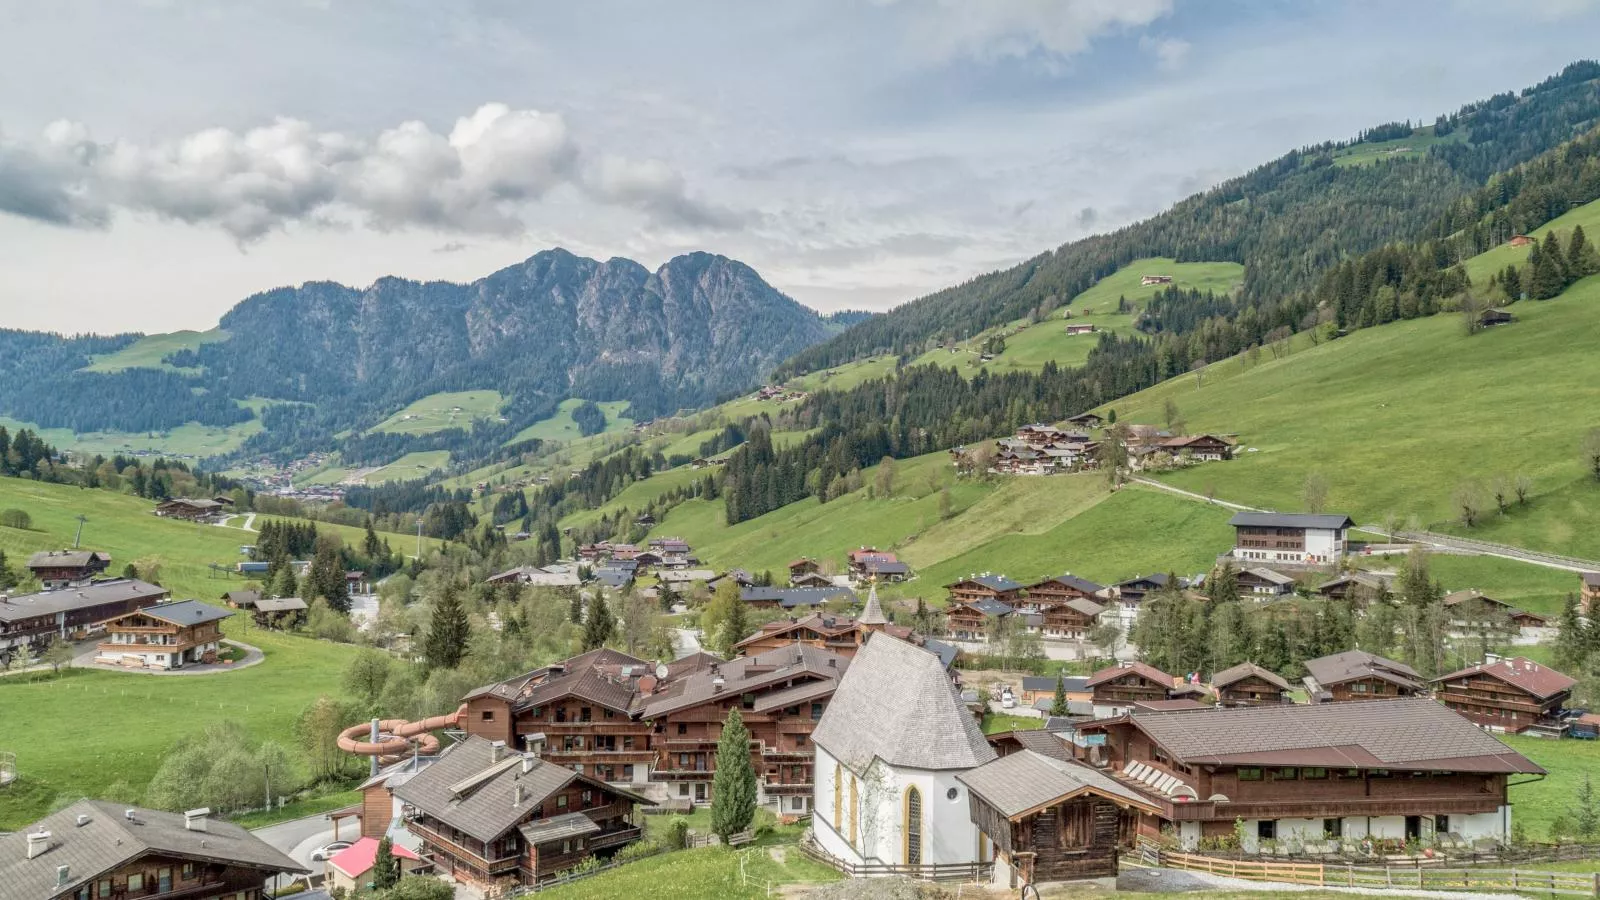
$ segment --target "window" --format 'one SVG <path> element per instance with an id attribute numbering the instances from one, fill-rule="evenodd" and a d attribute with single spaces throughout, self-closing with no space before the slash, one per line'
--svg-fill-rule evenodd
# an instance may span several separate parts
<path id="1" fill-rule="evenodd" d="M 572 852 L 572 844 L 571 840 L 562 840 L 561 851 L 564 856 Z"/>
<path id="2" fill-rule="evenodd" d="M 1342 837 L 1342 832 L 1341 819 L 1337 818 L 1328 818 L 1323 820 L 1323 833 L 1325 838 L 1338 838 Z"/>
<path id="3" fill-rule="evenodd" d="M 134 873 L 127 876 L 127 893 L 135 893 L 144 889 L 143 873 Z"/>
<path id="4" fill-rule="evenodd" d="M 1449 824 L 1449 815 L 1436 815 L 1434 827 L 1435 834 L 1440 835 L 1446 834 L 1450 831 Z"/>
<path id="5" fill-rule="evenodd" d="M 679 753 L 679 767 L 687 769 L 690 765 L 690 754 L 686 753 Z"/>
<path id="6" fill-rule="evenodd" d="M 593 800 L 593 794 L 592 790 L 586 789 L 582 791 L 581 799 L 584 806 L 588 806 L 592 804 Z"/>
<path id="7" fill-rule="evenodd" d="M 1364 683 L 1356 683 L 1351 685 L 1351 693 L 1359 694 L 1368 692 L 1368 686 Z"/>
<path id="8" fill-rule="evenodd" d="M 195 879 L 195 863 L 184 863 L 181 869 L 181 878 L 186 881 Z"/>
<path id="9" fill-rule="evenodd" d="M 1276 820 L 1259 820 L 1257 826 L 1257 836 L 1259 840 L 1276 840 Z"/>
<path id="10" fill-rule="evenodd" d="M 171 891 L 172 887 L 172 873 L 173 871 L 171 867 L 164 867 L 157 870 L 158 893 L 167 893 Z"/>
<path id="11" fill-rule="evenodd" d="M 568 805 L 568 796 L 564 794 L 557 796 L 556 805 L 558 809 L 565 809 Z"/>
<path id="12" fill-rule="evenodd" d="M 840 826 L 842 821 L 841 816 L 842 766 L 836 762 L 833 779 L 833 807 L 832 812 L 833 824 L 836 831 Z"/>
<path id="13" fill-rule="evenodd" d="M 747 693 L 741 696 L 741 708 L 748 710 L 753 709 L 755 701 L 755 694 Z"/>
<path id="14" fill-rule="evenodd" d="M 1289 781 L 1296 780 L 1298 776 L 1298 769 L 1295 767 L 1279 767 L 1274 769 L 1274 781 Z"/>
<path id="15" fill-rule="evenodd" d="M 74 895 L 75 900 L 90 900 L 92 886 L 90 884 L 86 884 L 78 888 Z"/>
<path id="16" fill-rule="evenodd" d="M 554 707 L 554 721 L 558 723 L 563 723 L 567 721 L 567 717 L 566 708 L 563 706 Z"/>
<path id="17" fill-rule="evenodd" d="M 109 879 L 103 879 L 99 881 L 97 888 L 97 896 L 100 898 L 111 898 L 113 890 L 113 882 Z"/>
<path id="18" fill-rule="evenodd" d="M 634 768 L 633 764 L 624 764 L 623 771 L 624 780 L 631 781 L 634 779 Z"/>
<path id="19" fill-rule="evenodd" d="M 857 781 L 852 773 L 850 781 L 849 837 L 849 842 L 852 847 L 856 847 L 858 843 L 859 798 Z"/>
<path id="20" fill-rule="evenodd" d="M 1301 770 L 1301 778 L 1307 780 L 1322 780 L 1328 778 L 1328 769 L 1324 767 L 1303 767 Z"/>
<path id="21" fill-rule="evenodd" d="M 677 723 L 677 735 L 687 735 L 687 723 Z"/>
<path id="22" fill-rule="evenodd" d="M 590 722 L 592 718 L 592 710 L 588 707 L 582 707 L 580 710 L 579 722 Z"/>
<path id="23" fill-rule="evenodd" d="M 1237 779 L 1242 782 L 1245 781 L 1261 781 L 1263 777 L 1263 772 L 1261 768 L 1257 767 L 1240 767 L 1237 771 Z"/>
<path id="24" fill-rule="evenodd" d="M 795 744 L 797 749 L 803 748 L 807 745 L 809 740 L 807 735 L 803 734 L 797 734 L 795 737 Z"/>
<path id="25" fill-rule="evenodd" d="M 921 791 L 913 785 L 907 788 L 904 799 L 904 832 L 905 838 L 904 859 L 905 865 L 921 866 L 923 858 L 923 831 L 922 800 Z"/>
<path id="26" fill-rule="evenodd" d="M 810 706 L 810 717 L 814 720 L 818 720 L 821 718 L 824 708 L 824 704 L 820 702 L 813 702 Z"/>
<path id="27" fill-rule="evenodd" d="M 482 710 L 480 716 L 482 722 L 493 722 L 495 717 L 493 710 Z"/>

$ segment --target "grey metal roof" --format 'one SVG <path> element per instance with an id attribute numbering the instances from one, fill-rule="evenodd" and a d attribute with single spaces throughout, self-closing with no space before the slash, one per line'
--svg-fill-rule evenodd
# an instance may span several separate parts
<path id="1" fill-rule="evenodd" d="M 1323 688 L 1367 677 L 1373 677 L 1415 690 L 1422 689 L 1423 677 L 1408 665 L 1361 650 L 1352 650 L 1304 661 L 1303 665 L 1314 680 Z"/>
<path id="2" fill-rule="evenodd" d="M 766 651 L 755 656 L 741 657 L 694 670 L 679 678 L 669 678 L 667 686 L 655 695 L 643 699 L 639 714 L 644 718 L 654 718 L 711 701 L 719 697 L 736 698 L 746 693 L 759 694 L 770 687 L 787 691 L 786 682 L 822 681 L 831 686 L 839 684 L 839 677 L 853 665 L 850 659 L 809 645 L 796 644 Z"/>
<path id="3" fill-rule="evenodd" d="M 1120 804 L 1132 805 L 1144 810 L 1156 811 L 1157 807 L 1147 798 L 1096 770 L 1079 763 L 1053 758 L 1029 749 L 1023 749 L 956 776 L 973 794 L 1009 817 L 1017 816 L 1029 810 L 1048 805 L 1073 795 L 1090 794 L 1099 796 Z"/>
<path id="4" fill-rule="evenodd" d="M 28 568 L 73 567 L 81 568 L 90 566 L 99 561 L 109 562 L 110 556 L 101 552 L 88 550 L 47 550 L 33 553 L 26 564 Z"/>
<path id="5" fill-rule="evenodd" d="M 1337 530 L 1353 527 L 1355 523 L 1349 516 L 1337 514 L 1296 514 L 1240 511 L 1230 519 L 1229 525 L 1237 526 L 1295 528 Z"/>
<path id="6" fill-rule="evenodd" d="M 255 609 L 264 612 L 278 612 L 302 610 L 309 609 L 306 601 L 300 598 L 263 598 L 255 602 Z"/>
<path id="7" fill-rule="evenodd" d="M 1024 691 L 1055 691 L 1059 680 L 1064 682 L 1066 692 L 1082 692 L 1088 690 L 1088 676 L 1023 676 L 1022 681 L 1022 687 Z"/>
<path id="8" fill-rule="evenodd" d="M 432 817 L 479 840 L 494 840 L 528 817 L 542 801 L 580 777 L 576 771 L 529 756 L 531 771 L 523 771 L 523 757 L 507 750 L 499 763 L 494 762 L 491 742 L 479 736 L 469 736 L 467 740 L 444 751 L 435 763 L 394 789 L 394 796 Z M 467 780 L 506 763 L 515 762 L 469 790 L 455 790 Z M 515 788 L 520 785 L 525 790 L 522 804 L 515 803 Z"/>
<path id="9" fill-rule="evenodd" d="M 1295 583 L 1294 578 L 1265 567 L 1247 567 L 1241 573 L 1248 573 L 1268 583 L 1280 586 Z"/>
<path id="10" fill-rule="evenodd" d="M 0 599 L 0 620 L 15 621 L 136 599 L 158 599 L 170 595 L 166 589 L 135 579 L 116 579 L 77 587 Z"/>
<path id="11" fill-rule="evenodd" d="M 1211 684 L 1219 690 L 1252 676 L 1260 678 L 1286 692 L 1292 688 L 1287 681 L 1269 670 L 1250 662 L 1244 662 L 1213 674 Z"/>
<path id="12" fill-rule="evenodd" d="M 829 587 L 797 588 L 765 587 L 746 587 L 741 590 L 741 599 L 747 602 L 768 602 L 775 601 L 785 608 L 793 608 L 804 606 L 820 605 L 833 600 L 841 600 L 853 604 L 857 598 L 854 592 L 847 587 Z"/>
<path id="13" fill-rule="evenodd" d="M 947 670 L 953 665 L 959 653 L 958 648 L 946 643 L 929 638 L 925 638 L 922 647 L 937 656 L 942 666 Z"/>
<path id="14" fill-rule="evenodd" d="M 529 845 L 538 845 L 554 841 L 580 837 L 600 831 L 600 826 L 586 815 L 580 812 L 571 812 L 554 816 L 550 818 L 521 825 L 518 830 Z"/>
<path id="15" fill-rule="evenodd" d="M 1023 748 L 1054 759 L 1072 760 L 1072 752 L 1067 742 L 1057 733 L 1042 729 L 1018 729 L 989 735 L 991 745 L 1013 740 Z"/>
<path id="16" fill-rule="evenodd" d="M 207 623 L 231 617 L 234 611 L 208 605 L 197 600 L 190 599 L 175 602 L 163 603 L 140 609 L 138 614 L 147 616 L 181 627 Z"/>
<path id="17" fill-rule="evenodd" d="M 0 897 L 37 900 L 67 895 L 102 873 L 153 852 L 255 868 L 265 873 L 310 871 L 239 826 L 213 817 L 207 820 L 205 832 L 186 830 L 184 814 L 136 808 L 133 822 L 123 816 L 128 806 L 93 800 L 81 800 L 15 833 L 0 837 Z M 49 849 L 32 859 L 26 859 L 27 834 L 43 830 L 51 834 Z M 59 866 L 68 866 L 69 877 L 65 885 L 57 886 Z M 84 825 L 77 824 L 80 815 L 88 818 Z"/>
<path id="18" fill-rule="evenodd" d="M 1474 772 L 1544 772 L 1538 766 L 1445 706 L 1425 697 L 1306 705 L 1283 704 L 1271 706 L 1141 713 L 1131 721 L 1182 763 L 1203 765 L 1252 763 Z"/>
<path id="19" fill-rule="evenodd" d="M 931 770 L 955 770 L 973 768 L 995 757 L 973 716 L 962 705 L 937 655 L 883 633 L 875 634 L 856 655 L 813 734 L 813 742 L 861 776 L 876 758 L 894 766 Z"/>
<path id="20" fill-rule="evenodd" d="M 1080 577 L 1068 573 L 1033 584 L 1030 588 L 1039 587 L 1054 583 L 1073 588 L 1088 594 L 1096 594 L 1105 588 L 1104 586 Z"/>
<path id="21" fill-rule="evenodd" d="M 1003 616 L 1015 612 L 1015 608 L 992 597 L 987 597 L 963 604 L 974 609 L 986 616 Z"/>

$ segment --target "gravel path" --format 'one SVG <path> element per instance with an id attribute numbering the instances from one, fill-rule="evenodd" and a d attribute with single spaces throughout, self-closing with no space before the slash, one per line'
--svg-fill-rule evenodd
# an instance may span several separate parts
<path id="1" fill-rule="evenodd" d="M 1477 893 L 1462 891 L 1436 891 L 1398 888 L 1347 888 L 1251 881 L 1197 872 L 1160 868 L 1130 868 L 1120 874 L 1117 881 L 1118 890 L 1159 893 L 1174 893 L 1225 890 L 1281 893 L 1286 892 L 1333 892 L 1386 897 L 1453 898 L 1457 900 L 1520 900 L 1519 895 L 1502 893 Z"/>

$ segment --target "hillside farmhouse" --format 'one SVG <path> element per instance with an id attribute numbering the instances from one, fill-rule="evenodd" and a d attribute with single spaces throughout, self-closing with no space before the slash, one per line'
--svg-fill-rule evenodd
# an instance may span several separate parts
<path id="1" fill-rule="evenodd" d="M 26 566 L 32 576 L 37 579 L 46 590 L 64 587 L 74 584 L 88 581 L 108 568 L 112 557 L 104 552 L 85 550 L 61 550 L 57 551 L 39 551 L 29 557 Z"/>
<path id="2" fill-rule="evenodd" d="M 1494 731 L 1517 733 L 1541 726 L 1560 730 L 1559 714 L 1578 681 L 1547 666 L 1519 657 L 1481 663 L 1434 679 L 1435 699 L 1477 724 Z"/>
<path id="3" fill-rule="evenodd" d="M 1347 550 L 1347 532 L 1355 524 L 1348 516 L 1338 515 L 1237 512 L 1229 522 L 1237 531 L 1233 556 L 1240 560 L 1320 566 L 1338 564 Z"/>
<path id="4" fill-rule="evenodd" d="M 190 664 L 213 661 L 221 645 L 222 634 L 219 623 L 234 613 L 192 599 L 149 606 L 101 622 L 107 635 L 97 646 L 96 662 L 135 668 L 180 669 Z"/>
<path id="5" fill-rule="evenodd" d="M 1303 662 L 1308 674 L 1304 680 L 1310 699 L 1314 703 L 1354 701 L 1418 696 L 1426 692 L 1423 676 L 1407 665 L 1360 650 L 1351 650 Z"/>
<path id="6" fill-rule="evenodd" d="M 99 623 L 116 616 L 156 604 L 170 596 L 166 589 L 134 579 L 114 579 L 62 590 L 10 597 L 0 597 L 0 657 L 8 658 L 23 647 L 43 647 L 53 637 L 67 638 L 75 634 L 96 631 Z"/>

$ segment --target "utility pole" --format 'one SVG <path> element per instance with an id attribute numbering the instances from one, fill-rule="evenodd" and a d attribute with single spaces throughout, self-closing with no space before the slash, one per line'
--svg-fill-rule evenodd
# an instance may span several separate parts
<path id="1" fill-rule="evenodd" d="M 88 521 L 86 517 L 80 513 L 76 518 L 78 525 L 75 537 L 73 548 L 78 549 L 81 542 L 81 536 L 84 524 Z"/>
<path id="2" fill-rule="evenodd" d="M 416 559 L 420 560 L 422 553 L 422 546 L 423 520 L 419 515 L 417 522 L 417 542 Z"/>
<path id="3" fill-rule="evenodd" d="M 264 810 L 270 812 L 272 809 L 272 797 L 270 789 L 270 764 L 264 764 L 265 803 Z"/>

